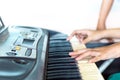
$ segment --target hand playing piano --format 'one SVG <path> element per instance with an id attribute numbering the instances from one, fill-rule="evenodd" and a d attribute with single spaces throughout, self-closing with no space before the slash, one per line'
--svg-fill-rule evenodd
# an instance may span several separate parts
<path id="1" fill-rule="evenodd" d="M 88 61 L 91 62 L 96 62 L 102 60 L 104 60 L 112 58 L 116 58 L 120 57 L 120 50 L 119 52 L 120 47 L 120 43 L 116 43 L 109 46 L 107 46 L 96 48 L 91 48 L 93 49 L 88 48 L 79 50 L 74 52 L 70 52 L 69 54 L 71 57 L 77 59 L 75 60 L 80 60 L 86 57 L 91 56 L 92 58 Z"/>
<path id="2" fill-rule="evenodd" d="M 116 58 L 120 57 L 120 50 L 119 52 L 120 47 L 120 43 L 116 43 L 109 46 L 106 46 L 97 48 L 93 48 L 89 49 L 91 48 L 86 48 L 82 49 L 72 52 L 69 53 L 69 54 L 71 57 L 77 59 L 75 60 L 80 60 L 89 56 L 91 56 L 91 60 L 90 58 L 89 62 L 96 62 L 102 60 L 104 60 L 112 58 Z M 98 31 L 92 30 L 77 30 L 73 31 L 73 33 L 67 38 L 68 42 L 70 40 L 75 36 L 78 38 L 76 39 L 80 39 L 78 40 L 83 42 L 81 43 L 89 43 L 87 42 L 98 40 L 109 37 L 120 38 L 119 32 L 120 34 L 120 29 L 112 29 L 110 30 L 102 30 Z"/>
<path id="3" fill-rule="evenodd" d="M 90 30 L 74 30 L 71 35 L 67 38 L 68 41 L 71 40 L 75 35 L 77 39 L 81 42 L 82 40 L 83 43 L 87 43 L 92 41 L 96 41 L 102 39 L 103 37 L 101 33 L 103 31 Z"/>

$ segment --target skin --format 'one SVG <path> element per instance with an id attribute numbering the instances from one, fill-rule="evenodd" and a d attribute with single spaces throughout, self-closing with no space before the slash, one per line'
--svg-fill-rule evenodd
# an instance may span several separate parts
<path id="1" fill-rule="evenodd" d="M 106 31 L 106 20 L 112 7 L 114 0 L 103 0 L 102 3 L 99 16 L 96 30 L 77 30 L 73 31 L 71 35 L 67 38 L 68 41 L 72 39 L 73 36 L 77 36 L 75 37 L 80 41 L 85 44 L 92 41 L 97 41 L 102 39 L 106 39 L 110 42 L 113 42 L 113 38 L 120 38 L 120 29 L 107 29 Z M 88 48 L 79 50 L 74 52 L 70 52 L 69 55 L 77 60 L 83 59 L 84 58 L 88 56 L 92 56 L 92 58 L 88 61 L 91 62 L 96 62 L 102 60 L 113 58 L 117 58 L 120 57 L 120 50 L 119 52 L 120 47 L 120 43 L 119 42 L 114 44 L 113 44 L 109 46 L 107 46 L 96 48 L 91 48 L 93 49 Z"/>
<path id="2" fill-rule="evenodd" d="M 114 0 L 103 0 L 102 3 L 99 16 L 97 27 L 97 30 L 102 30 L 106 29 L 106 23 L 105 25 L 106 21 L 106 20 L 112 7 Z"/>
<path id="3" fill-rule="evenodd" d="M 103 0 L 102 3 L 101 7 L 98 21 L 96 30 L 105 30 L 106 28 L 106 20 L 109 14 L 111 9 L 114 2 L 114 0 Z M 107 38 L 108 42 L 113 42 L 113 39 L 111 38 Z"/>
<path id="4" fill-rule="evenodd" d="M 92 49 L 88 48 L 79 50 L 74 52 L 70 52 L 69 54 L 71 57 L 77 59 L 75 60 L 80 60 L 88 56 L 92 56 L 92 58 L 88 61 L 91 62 L 96 62 L 102 60 L 104 60 L 112 58 L 116 58 L 120 57 L 120 50 L 119 52 L 120 47 L 120 43 L 116 43 L 109 46 L 107 46 L 96 48 L 90 48 Z M 98 40 L 106 38 L 119 38 L 120 40 L 120 28 L 115 28 L 117 29 L 111 29 L 96 31 L 98 30 L 76 30 L 72 32 L 72 33 L 67 39 L 69 42 L 72 38 L 72 37 L 76 36 L 77 38 L 78 40 L 79 38 L 80 42 L 82 37 L 82 42 L 86 44 L 87 43 L 89 42 Z"/>

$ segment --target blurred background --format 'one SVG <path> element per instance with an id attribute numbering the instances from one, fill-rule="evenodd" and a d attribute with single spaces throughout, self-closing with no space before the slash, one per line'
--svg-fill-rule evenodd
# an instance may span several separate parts
<path id="1" fill-rule="evenodd" d="M 15 25 L 19 25 L 32 26 L 45 28 L 58 31 L 69 34 L 74 30 L 77 29 L 95 29 L 96 27 L 99 14 L 101 4 L 102 0 L 0 0 L 0 15 L 2 18 L 6 26 Z M 120 27 L 120 0 L 115 0 L 114 4 L 110 13 L 107 20 L 107 26 L 108 28 L 113 27 Z"/>

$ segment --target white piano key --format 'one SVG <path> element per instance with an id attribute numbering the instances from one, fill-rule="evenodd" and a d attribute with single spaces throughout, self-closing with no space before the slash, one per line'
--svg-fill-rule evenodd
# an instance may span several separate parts
<path id="1" fill-rule="evenodd" d="M 104 80 L 104 79 L 97 67 L 95 63 L 88 63 L 88 61 L 90 58 L 91 57 L 86 57 L 88 58 L 78 61 L 77 62 L 77 66 L 78 64 L 79 71 L 81 75 L 83 80 Z M 73 51 L 76 51 L 87 47 L 82 43 L 81 43 L 76 39 L 72 40 L 70 40 L 71 46 L 72 44 Z"/>

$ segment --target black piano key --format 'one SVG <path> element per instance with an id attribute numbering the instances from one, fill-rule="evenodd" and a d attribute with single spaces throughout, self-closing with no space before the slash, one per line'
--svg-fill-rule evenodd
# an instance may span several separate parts
<path id="1" fill-rule="evenodd" d="M 69 69 L 67 70 L 76 69 L 77 71 L 78 67 L 76 66 L 58 66 L 60 67 L 56 66 L 52 66 L 54 67 L 48 67 L 47 71 L 48 69 L 48 71 L 51 70 L 63 70 L 66 69 L 64 70 Z"/>
<path id="2" fill-rule="evenodd" d="M 59 69 L 61 70 L 58 69 L 54 70 L 48 70 L 47 74 L 50 74 L 51 75 L 55 73 L 56 74 L 62 73 L 61 74 L 64 72 L 68 73 L 68 74 L 73 72 L 74 73 L 80 74 L 78 73 L 80 72 L 76 69 Z"/>
<path id="3" fill-rule="evenodd" d="M 69 60 L 50 60 L 49 59 L 48 64 L 52 64 L 65 63 L 75 63 L 76 61 L 71 59 Z"/>
<path id="4" fill-rule="evenodd" d="M 64 75 L 68 76 L 72 75 L 76 75 L 81 76 L 77 74 L 79 73 L 75 72 L 60 72 L 58 73 L 49 74 L 46 76 L 55 76 Z"/>
<path id="5" fill-rule="evenodd" d="M 78 69 L 79 71 L 78 66 L 52 66 L 47 68 L 48 72 L 51 71 L 49 72 L 53 71 L 51 72 L 56 72 L 69 71 L 73 71 L 71 70 L 76 71 L 74 70 L 78 71 Z"/>
<path id="6" fill-rule="evenodd" d="M 78 69 L 64 69 L 66 70 L 62 69 L 62 70 L 57 69 L 55 70 L 49 70 L 46 72 L 50 74 L 51 73 L 65 72 L 78 72 Z"/>
<path id="7" fill-rule="evenodd" d="M 60 51 L 56 52 L 49 52 L 49 55 L 54 54 L 64 54 L 62 55 L 67 54 L 70 52 L 65 51 L 61 52 L 63 51 L 59 52 Z"/>
<path id="8" fill-rule="evenodd" d="M 50 53 L 48 56 L 49 57 L 61 57 L 59 56 L 68 57 L 69 55 L 69 53 L 68 52 L 64 53 L 66 52 L 60 53 L 62 52 L 58 52 L 54 53 Z"/>
<path id="9" fill-rule="evenodd" d="M 59 40 L 57 41 L 51 41 L 48 43 L 53 44 L 61 43 L 64 42 L 62 43 L 67 43 L 68 45 L 67 41 L 63 41 Z M 61 44 L 63 45 L 65 44 Z"/>
<path id="10" fill-rule="evenodd" d="M 61 44 L 62 46 L 65 42 L 65 44 L 70 44 L 70 42 L 65 40 L 52 40 L 48 43 L 51 44 L 63 43 Z"/>
<path id="11" fill-rule="evenodd" d="M 52 63 L 47 66 L 49 67 L 53 65 L 54 66 L 61 66 L 59 65 L 63 66 L 61 65 L 66 66 L 68 65 L 69 67 L 69 65 L 74 66 L 72 65 L 77 65 L 77 64 L 74 60 L 73 62 L 69 61 L 63 61 L 63 64 L 62 61 L 51 61 L 53 62 L 49 62 L 47 63 Z M 57 64 L 57 62 L 58 62 L 58 63 Z"/>
<path id="12" fill-rule="evenodd" d="M 49 59 L 48 64 L 55 64 L 68 63 L 75 63 L 77 61 L 73 60 L 59 60 L 55 59 L 57 60 L 50 60 Z"/>
<path id="13" fill-rule="evenodd" d="M 55 51 L 57 52 L 49 52 L 49 53 L 48 57 L 49 55 L 52 56 L 50 55 L 55 56 L 69 56 L 69 52 L 66 51 L 66 52 L 59 51 L 61 52 L 57 51 L 59 52 Z"/>
<path id="14" fill-rule="evenodd" d="M 48 62 L 68 62 L 73 61 L 71 62 L 76 62 L 76 60 L 72 59 L 69 57 L 61 57 L 63 58 L 60 57 L 58 58 L 50 58 L 49 57 Z"/>
<path id="15" fill-rule="evenodd" d="M 81 77 L 81 76 L 76 73 L 70 73 L 69 71 L 68 75 L 65 71 L 64 73 L 55 74 L 51 75 L 48 75 L 48 78 L 54 78 L 52 79 L 57 78 L 61 79 L 59 78 L 64 79 L 69 79 L 67 80 L 71 79 L 74 80 L 72 79 L 77 79 Z M 73 76 L 70 76 L 71 75 Z"/>
<path id="16" fill-rule="evenodd" d="M 49 47 L 49 51 L 50 53 L 55 52 L 71 52 L 71 50 L 72 52 L 71 47 L 66 47 L 64 46 L 62 47 L 50 48 Z"/>
<path id="17" fill-rule="evenodd" d="M 112 44 L 114 43 L 88 43 L 85 45 L 89 48 L 93 48 L 98 47 L 107 46 Z"/>
<path id="18" fill-rule="evenodd" d="M 59 47 L 66 46 L 72 47 L 70 46 L 71 44 L 67 42 L 60 43 L 62 42 L 51 42 L 49 45 L 49 47 L 57 47 L 55 46 Z"/>
<path id="19" fill-rule="evenodd" d="M 66 41 L 67 37 L 58 37 L 60 38 L 56 37 L 52 37 L 51 39 L 50 37 L 50 41 L 54 41 L 52 40 L 56 41 L 59 40 Z"/>
<path id="20" fill-rule="evenodd" d="M 66 51 L 65 53 L 65 51 L 61 52 L 57 51 L 59 52 L 49 52 L 49 55 L 62 55 L 60 54 L 65 55 L 69 55 L 69 52 Z"/>
<path id="21" fill-rule="evenodd" d="M 51 47 L 58 47 L 69 46 L 70 48 L 70 43 L 66 43 L 66 42 L 63 44 L 56 42 L 57 43 L 53 43 L 48 46 Z"/>
<path id="22" fill-rule="evenodd" d="M 67 75 L 58 75 L 54 76 L 48 76 L 47 79 L 50 80 L 82 80 L 80 76 L 78 75 L 71 75 L 73 76 Z"/>
<path id="23" fill-rule="evenodd" d="M 49 38 L 51 39 L 58 40 L 58 39 L 63 40 L 61 39 L 66 39 L 68 36 L 64 34 L 64 35 L 60 33 L 56 34 Z"/>
<path id="24" fill-rule="evenodd" d="M 51 78 L 52 79 L 56 78 L 57 80 L 57 78 L 70 79 L 81 79 L 80 75 L 78 70 L 74 69 L 70 69 L 64 70 L 65 69 L 61 70 L 48 71 L 48 75 L 47 75 L 49 79 Z"/>
<path id="25" fill-rule="evenodd" d="M 60 63 L 58 64 L 49 64 L 48 67 L 49 70 L 49 67 L 55 67 L 53 66 L 62 67 L 67 67 L 71 66 L 72 67 L 76 67 L 76 63 L 66 63 L 62 64 L 64 63 Z"/>
<path id="26" fill-rule="evenodd" d="M 64 57 L 60 58 L 59 55 L 57 59 L 55 58 L 49 58 L 52 60 L 68 60 L 73 59 L 74 61 L 74 59 L 68 56 L 69 57 Z"/>
<path id="27" fill-rule="evenodd" d="M 54 58 L 58 57 L 61 58 L 69 56 L 67 55 L 63 55 L 65 56 L 61 55 L 57 56 L 59 55 L 49 55 L 48 58 Z"/>
<path id="28" fill-rule="evenodd" d="M 48 76 L 58 76 L 63 75 L 67 76 L 74 75 L 78 75 L 79 77 L 78 72 L 58 72 L 60 73 L 48 74 Z"/>
<path id="29" fill-rule="evenodd" d="M 50 44 L 53 43 L 69 43 L 69 41 L 68 41 L 64 39 L 64 40 L 59 39 L 57 40 L 50 40 L 49 44 L 50 42 Z"/>

